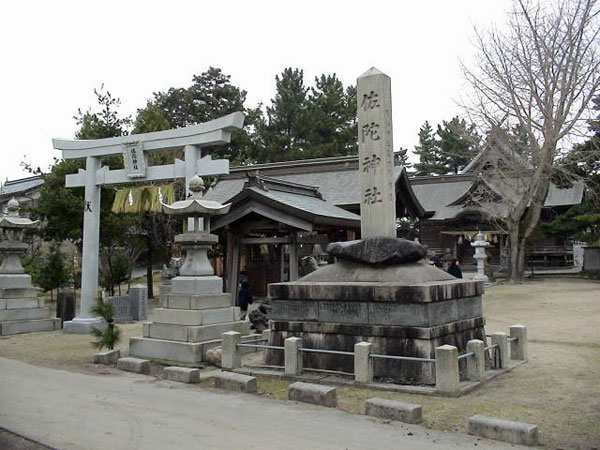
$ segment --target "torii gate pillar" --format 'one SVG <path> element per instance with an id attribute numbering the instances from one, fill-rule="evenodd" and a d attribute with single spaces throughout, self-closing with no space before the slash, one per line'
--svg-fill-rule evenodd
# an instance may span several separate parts
<path id="1" fill-rule="evenodd" d="M 95 140 L 69 140 L 53 139 L 54 148 L 62 151 L 64 159 L 86 159 L 86 169 L 74 174 L 66 176 L 66 187 L 85 187 L 82 263 L 82 279 L 80 311 L 78 317 L 64 323 L 64 331 L 68 333 L 89 334 L 93 327 L 102 327 L 104 322 L 98 317 L 94 317 L 91 311 L 95 303 L 98 289 L 100 211 L 100 194 L 102 185 L 184 178 L 187 192 L 190 179 L 195 175 L 216 175 L 229 173 L 229 160 L 212 160 L 208 156 L 201 159 L 201 147 L 229 143 L 232 132 L 242 129 L 245 116 L 239 111 L 215 120 L 189 127 L 142 134 Z M 174 164 L 159 166 L 147 166 L 147 152 L 178 148 L 185 148 L 185 161 L 176 160 Z M 101 167 L 101 157 L 123 154 L 126 169 L 118 170 L 110 170 L 106 167 Z"/>

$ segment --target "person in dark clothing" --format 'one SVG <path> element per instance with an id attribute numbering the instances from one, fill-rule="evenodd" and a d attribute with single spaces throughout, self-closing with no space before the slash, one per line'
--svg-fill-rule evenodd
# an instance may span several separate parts
<path id="1" fill-rule="evenodd" d="M 250 284 L 247 280 L 243 280 L 241 284 L 241 288 L 238 295 L 238 304 L 240 308 L 242 315 L 245 316 L 249 305 L 253 303 L 253 299 L 252 294 L 250 290 Z"/>
<path id="2" fill-rule="evenodd" d="M 461 269 L 459 266 L 459 261 L 456 259 L 452 259 L 452 260 L 448 269 L 447 272 L 457 278 L 463 278 Z"/>

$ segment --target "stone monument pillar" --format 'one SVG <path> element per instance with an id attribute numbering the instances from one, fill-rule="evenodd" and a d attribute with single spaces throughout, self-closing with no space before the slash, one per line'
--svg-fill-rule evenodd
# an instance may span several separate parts
<path id="1" fill-rule="evenodd" d="M 391 105 L 391 79 L 374 67 L 359 77 L 357 81 L 359 152 L 359 179 L 361 191 L 361 235 L 363 239 L 380 236 L 396 238 L 396 221 L 395 194 Z"/>
<path id="2" fill-rule="evenodd" d="M 183 215 L 184 232 L 175 237 L 175 242 L 179 242 L 186 253 L 186 258 L 180 269 L 180 275 L 172 279 L 170 291 L 161 295 L 162 308 L 155 308 L 153 316 L 154 322 L 143 324 L 143 337 L 130 339 L 129 354 L 136 357 L 180 363 L 194 364 L 206 360 L 206 351 L 221 344 L 221 333 L 232 331 L 249 334 L 250 322 L 240 321 L 240 311 L 238 307 L 233 307 L 231 293 L 223 293 L 223 279 L 215 274 L 207 255 L 208 250 L 218 241 L 218 237 L 210 233 L 210 216 L 228 213 L 230 205 L 201 199 L 204 181 L 197 175 L 190 180 L 188 187 L 192 195 L 189 199 L 162 206 L 166 214 Z"/>
<path id="3" fill-rule="evenodd" d="M 488 277 L 485 274 L 485 265 L 487 258 L 485 249 L 489 247 L 490 243 L 486 239 L 484 234 L 480 231 L 476 236 L 475 241 L 471 243 L 471 246 L 475 248 L 475 253 L 474 258 L 477 264 L 477 274 L 472 278 L 475 280 L 486 282 L 488 281 Z"/>
<path id="4" fill-rule="evenodd" d="M 373 67 L 357 79 L 358 130 L 361 192 L 361 240 L 328 244 L 327 253 L 336 257 L 337 262 L 319 269 L 296 281 L 268 285 L 271 301 L 269 345 L 282 347 L 285 339 L 292 336 L 302 338 L 302 347 L 352 352 L 356 343 L 364 341 L 371 343 L 373 353 L 430 359 L 435 358 L 435 348 L 445 344 L 456 346 L 461 351 L 466 350 L 466 343 L 472 339 L 485 339 L 484 320 L 482 313 L 483 282 L 458 280 L 447 273 L 422 261 L 427 252 L 420 243 L 396 238 L 395 185 L 393 166 L 390 78 Z M 374 378 L 424 384 L 435 384 L 435 365 L 428 362 L 385 360 L 374 360 Z M 353 356 L 310 353 L 304 355 L 304 367 L 349 372 L 354 370 Z M 266 364 L 283 365 L 282 351 L 266 350 Z"/>
<path id="5" fill-rule="evenodd" d="M 28 245 L 22 241 L 23 230 L 37 227 L 39 222 L 25 218 L 19 217 L 19 202 L 13 198 L 8 203 L 8 216 L 0 217 L 0 253 L 4 257 L 0 269 L 0 336 L 22 333 L 59 330 L 62 322 L 59 318 L 51 318 L 49 308 L 44 307 L 44 299 L 37 296 L 38 292 L 37 288 L 32 287 L 30 276 L 26 274 L 19 258 L 27 251 Z"/>

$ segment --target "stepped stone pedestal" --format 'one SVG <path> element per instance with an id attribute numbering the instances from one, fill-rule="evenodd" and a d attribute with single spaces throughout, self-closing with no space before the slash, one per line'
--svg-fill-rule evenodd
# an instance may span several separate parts
<path id="1" fill-rule="evenodd" d="M 455 346 L 461 351 L 466 351 L 467 342 L 472 339 L 485 340 L 484 319 L 482 312 L 483 282 L 459 280 L 440 270 L 423 262 L 402 263 L 388 266 L 364 264 L 340 259 L 339 262 L 321 269 L 295 282 L 270 284 L 268 289 L 271 300 L 270 326 L 271 330 L 269 345 L 282 346 L 287 337 L 301 337 L 303 347 L 353 352 L 355 343 L 363 341 L 373 344 L 372 353 L 435 359 L 435 348 L 446 343 Z M 373 367 L 375 380 L 405 383 L 435 384 L 435 365 L 431 363 L 385 359 L 375 359 Z M 303 367 L 308 368 L 325 369 L 353 373 L 354 361 L 352 356 L 333 355 L 307 352 L 303 354 Z M 283 352 L 268 349 L 266 356 L 266 364 L 283 365 Z"/>
<path id="2" fill-rule="evenodd" d="M 44 307 L 44 299 L 37 296 L 39 290 L 31 285 L 31 277 L 25 273 L 20 261 L 20 256 L 25 253 L 29 246 L 20 240 L 23 229 L 36 227 L 38 223 L 25 218 L 18 217 L 19 203 L 13 198 L 8 204 L 8 216 L 0 218 L 0 228 L 1 234 L 0 249 L 3 259 L 0 269 L 0 336 L 31 332 L 50 331 L 61 329 L 61 320 L 57 318 L 51 318 L 49 308 Z"/>
<path id="3" fill-rule="evenodd" d="M 190 216 L 184 220 L 185 231 L 174 239 L 186 250 L 186 259 L 180 270 L 180 276 L 172 279 L 170 289 L 161 290 L 161 308 L 154 309 L 153 322 L 145 323 L 143 327 L 143 338 L 130 338 L 129 351 L 130 355 L 140 358 L 161 360 L 176 363 L 196 364 L 207 359 L 206 354 L 208 350 L 221 344 L 221 334 L 228 331 L 235 331 L 247 336 L 250 331 L 250 322 L 240 321 L 240 308 L 232 306 L 231 294 L 223 292 L 223 279 L 215 275 L 207 256 L 207 250 L 218 241 L 218 237 L 209 233 L 207 217 L 214 214 L 224 214 L 229 209 L 229 205 L 222 205 L 215 202 L 202 200 L 199 194 L 202 182 L 196 175 L 190 183 L 190 190 L 195 193 L 190 199 L 163 206 L 166 213 Z"/>

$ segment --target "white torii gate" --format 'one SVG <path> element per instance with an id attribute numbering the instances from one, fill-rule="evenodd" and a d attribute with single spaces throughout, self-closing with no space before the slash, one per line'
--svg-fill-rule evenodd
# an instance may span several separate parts
<path id="1" fill-rule="evenodd" d="M 98 289 L 100 202 L 100 191 L 102 185 L 170 179 L 185 178 L 186 196 L 189 192 L 188 186 L 191 178 L 197 174 L 201 176 L 225 174 L 229 173 L 229 160 L 211 160 L 210 156 L 201 157 L 201 147 L 229 143 L 233 132 L 242 129 L 244 120 L 244 113 L 236 112 L 221 118 L 197 125 L 176 129 L 133 135 L 94 140 L 73 140 L 53 139 L 53 148 L 62 151 L 63 159 L 86 159 L 86 168 L 77 173 L 66 176 L 66 187 L 85 187 L 85 197 L 83 235 L 81 303 L 79 316 L 64 323 L 64 332 L 86 334 L 91 332 L 92 327 L 102 325 L 101 319 L 92 315 L 91 310 L 95 302 Z M 147 152 L 173 149 L 184 148 L 185 161 L 175 160 L 174 164 L 158 166 L 148 166 Z M 125 169 L 113 170 L 101 165 L 101 157 L 122 154 L 124 158 Z"/>

